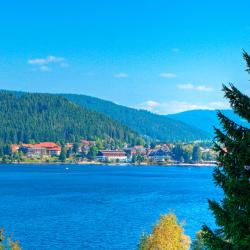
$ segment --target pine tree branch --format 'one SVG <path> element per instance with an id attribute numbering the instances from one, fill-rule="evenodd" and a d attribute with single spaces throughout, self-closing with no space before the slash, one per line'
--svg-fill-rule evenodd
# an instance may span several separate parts
<path id="1" fill-rule="evenodd" d="M 249 74 L 250 72 L 250 57 L 248 53 L 247 52 L 243 50 L 243 57 L 245 60 L 247 64 L 247 68 L 246 70 Z"/>
<path id="2" fill-rule="evenodd" d="M 225 242 L 222 238 L 220 234 L 220 231 L 218 230 L 214 233 L 207 225 L 203 225 L 202 230 L 202 239 L 203 239 L 206 246 L 208 246 L 208 249 L 215 250 L 227 250 L 231 249 L 231 244 L 227 242 Z"/>
<path id="3" fill-rule="evenodd" d="M 229 99 L 230 104 L 234 110 L 235 114 L 236 113 L 243 118 L 245 118 L 249 123 L 250 121 L 250 98 L 246 95 L 242 94 L 233 84 L 229 84 L 229 88 L 225 85 L 223 85 L 224 96 L 228 99 Z"/>
<path id="4" fill-rule="evenodd" d="M 216 214 L 216 221 L 217 225 L 222 226 L 224 226 L 225 222 L 225 221 L 230 222 L 230 218 L 226 212 L 223 208 L 218 202 L 211 200 L 208 201 L 209 205 L 209 206 L 213 213 Z"/>
<path id="5" fill-rule="evenodd" d="M 245 137 L 249 135 L 250 131 L 250 129 L 244 127 L 238 124 L 231 120 L 227 117 L 221 112 L 219 111 L 217 114 L 218 117 L 223 128 L 232 139 L 240 141 L 244 139 Z M 217 134 L 218 129 L 215 128 Z"/>

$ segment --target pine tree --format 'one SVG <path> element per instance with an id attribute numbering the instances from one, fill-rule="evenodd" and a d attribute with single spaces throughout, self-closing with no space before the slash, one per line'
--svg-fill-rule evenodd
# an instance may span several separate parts
<path id="1" fill-rule="evenodd" d="M 63 144 L 61 148 L 61 152 L 59 158 L 59 159 L 61 162 L 65 162 L 66 160 L 66 156 L 65 147 Z"/>
<path id="2" fill-rule="evenodd" d="M 195 163 L 197 163 L 201 161 L 201 151 L 199 146 L 197 145 L 196 144 L 193 148 L 192 157 L 192 161 Z"/>
<path id="3" fill-rule="evenodd" d="M 216 185 L 220 186 L 224 192 L 224 198 L 220 203 L 209 200 L 209 206 L 215 218 L 218 229 L 213 231 L 208 226 L 203 226 L 203 239 L 208 249 L 223 250 L 223 249 L 242 250 L 249 249 L 250 245 L 250 158 L 250 129 L 239 125 L 229 119 L 220 112 L 218 112 L 218 117 L 224 130 L 215 129 L 216 137 L 215 149 L 218 153 L 218 165 L 215 169 L 214 174 L 214 178 Z M 250 97 L 240 92 L 234 85 L 230 84 L 229 86 L 222 85 L 225 96 L 229 101 L 234 112 L 250 123 Z M 247 72 L 250 73 L 250 56 L 244 51 L 243 56 L 247 63 Z"/>

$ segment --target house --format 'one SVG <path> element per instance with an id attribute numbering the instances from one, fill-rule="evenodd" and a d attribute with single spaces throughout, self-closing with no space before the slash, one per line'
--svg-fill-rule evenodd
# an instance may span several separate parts
<path id="1" fill-rule="evenodd" d="M 133 148 L 124 148 L 124 151 L 127 157 L 127 159 L 130 159 L 131 160 L 133 155 L 137 154 L 136 153 L 136 150 Z"/>
<path id="2" fill-rule="evenodd" d="M 165 162 L 166 158 L 167 158 L 167 154 L 166 151 L 165 151 L 161 149 L 157 149 L 159 150 L 155 150 L 149 153 L 148 158 L 150 160 L 153 162 Z"/>
<path id="3" fill-rule="evenodd" d="M 125 152 L 120 150 L 101 150 L 97 152 L 97 157 L 96 157 L 98 161 L 103 161 L 103 162 L 107 161 L 110 162 L 114 161 L 125 162 L 127 161 L 127 157 Z"/>
<path id="4" fill-rule="evenodd" d="M 81 141 L 83 145 L 84 146 L 90 146 L 90 142 L 87 140 L 83 140 L 85 139 L 81 140 Z"/>
<path id="5" fill-rule="evenodd" d="M 37 145 L 39 146 L 46 149 L 47 155 L 52 156 L 59 156 L 61 152 L 61 147 L 59 147 L 56 143 L 52 142 L 42 142 L 38 144 Z"/>
<path id="6" fill-rule="evenodd" d="M 55 147 L 46 149 L 48 150 L 48 154 L 51 156 L 59 156 L 61 153 L 61 148 L 58 146 Z"/>
<path id="7" fill-rule="evenodd" d="M 12 144 L 11 147 L 11 152 L 14 153 L 18 152 L 20 147 L 18 147 L 20 146 L 16 144 Z"/>
<path id="8" fill-rule="evenodd" d="M 58 147 L 59 146 L 55 143 L 53 142 L 43 142 L 36 144 L 38 145 L 45 148 L 49 149 L 50 148 Z"/>
<path id="9" fill-rule="evenodd" d="M 140 146 L 134 146 L 134 151 L 135 149 L 136 154 L 145 156 L 147 151 L 147 150 L 144 146 L 138 145 Z"/>
<path id="10" fill-rule="evenodd" d="M 31 145 L 26 147 L 27 151 L 27 156 L 33 158 L 39 158 L 43 156 L 46 156 L 47 155 L 47 151 L 46 148 L 42 147 L 38 144 L 34 144 L 36 145 Z"/>
<path id="11" fill-rule="evenodd" d="M 32 144 L 23 144 L 20 149 L 23 153 L 27 154 L 27 157 L 37 158 L 45 156 L 59 156 L 61 152 L 61 149 L 56 143 L 52 142 L 40 142 L 42 143 Z"/>
<path id="12" fill-rule="evenodd" d="M 65 147 L 67 148 L 65 149 L 73 149 L 73 143 L 66 143 Z"/>

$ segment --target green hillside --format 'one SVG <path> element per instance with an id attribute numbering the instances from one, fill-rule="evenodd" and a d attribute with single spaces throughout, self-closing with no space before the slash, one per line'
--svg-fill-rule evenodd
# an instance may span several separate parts
<path id="1" fill-rule="evenodd" d="M 177 141 L 188 141 L 199 140 L 212 139 L 210 134 L 192 126 L 186 124 L 180 121 L 175 120 L 167 117 L 155 114 L 149 112 L 144 110 L 139 110 L 115 104 L 109 101 L 107 101 L 96 98 L 83 95 L 69 94 L 63 94 L 63 96 L 73 102 L 82 106 L 102 113 L 126 125 L 138 133 L 143 136 L 148 137 L 162 141 L 166 141 L 170 142 Z"/>
<path id="2" fill-rule="evenodd" d="M 40 141 L 61 141 L 70 142 L 77 141 L 81 138 L 93 139 L 97 137 L 102 138 L 112 138 L 116 140 L 123 141 L 130 143 L 135 143 L 141 138 L 129 128 L 121 124 L 102 114 L 87 109 L 69 101 L 65 97 L 48 94 L 33 94 L 4 91 L 0 91 L 0 142 L 5 143 L 9 143 L 28 142 L 29 140 Z"/>

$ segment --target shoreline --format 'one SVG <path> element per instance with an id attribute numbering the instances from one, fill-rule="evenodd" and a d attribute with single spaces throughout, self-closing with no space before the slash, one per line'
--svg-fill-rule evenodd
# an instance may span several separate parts
<path id="1" fill-rule="evenodd" d="M 137 167 L 156 166 L 168 167 L 173 166 L 181 166 L 186 167 L 184 166 L 191 167 L 205 167 L 209 166 L 214 167 L 218 165 L 215 163 L 168 163 L 143 163 L 139 164 L 133 163 L 105 163 L 93 161 L 91 162 L 78 162 L 74 163 L 70 162 L 16 162 L 4 163 L 0 163 L 0 167 L 2 165 L 90 165 L 113 166 L 113 167 L 120 166 L 132 166 Z"/>

